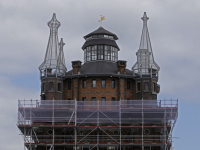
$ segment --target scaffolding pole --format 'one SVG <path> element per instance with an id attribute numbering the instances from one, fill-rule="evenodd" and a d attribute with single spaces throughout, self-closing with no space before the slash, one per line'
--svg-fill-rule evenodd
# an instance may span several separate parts
<path id="1" fill-rule="evenodd" d="M 74 132 L 75 136 L 74 134 L 75 138 L 75 146 L 74 144 L 75 150 L 77 150 L 77 102 L 75 98 L 75 121 Z"/>
<path id="2" fill-rule="evenodd" d="M 119 122 L 120 136 L 120 150 L 121 150 L 121 100 L 120 98 L 119 105 Z"/>
<path id="3" fill-rule="evenodd" d="M 144 118 L 143 105 L 143 96 L 142 99 L 142 150 L 144 150 L 144 145 L 143 136 L 144 132 L 143 134 L 144 126 L 143 128 L 144 124 Z"/>

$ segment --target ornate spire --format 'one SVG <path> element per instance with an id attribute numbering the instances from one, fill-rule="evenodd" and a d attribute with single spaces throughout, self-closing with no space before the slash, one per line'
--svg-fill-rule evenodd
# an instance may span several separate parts
<path id="1" fill-rule="evenodd" d="M 58 60 L 57 64 L 57 68 L 59 72 L 61 71 L 65 71 L 63 72 L 64 74 L 67 70 L 67 69 L 65 65 L 65 61 L 63 48 L 65 44 L 63 41 L 63 38 L 61 38 L 59 45 L 60 46 Z"/>
<path id="2" fill-rule="evenodd" d="M 144 12 L 144 16 L 141 18 L 143 21 L 143 27 L 142 34 L 141 38 L 140 45 L 139 49 L 147 49 L 151 52 L 152 51 L 151 46 L 149 34 L 148 32 L 147 21 L 149 19 L 146 14 L 146 12 Z"/>
<path id="3" fill-rule="evenodd" d="M 146 14 L 146 12 L 144 12 L 144 14 L 142 18 L 141 18 L 143 21 L 143 27 L 141 39 L 139 49 L 137 53 L 136 52 L 137 57 L 137 61 L 135 65 L 133 67 L 133 71 L 142 74 L 150 74 L 152 71 L 153 69 L 153 73 L 155 71 L 159 71 L 160 67 L 158 66 L 154 60 L 151 44 L 148 29 L 147 24 L 147 20 L 149 19 Z"/>
<path id="4" fill-rule="evenodd" d="M 64 63 L 63 63 L 64 57 L 63 48 L 64 44 L 62 41 L 61 48 L 62 49 L 59 49 L 58 34 L 58 28 L 59 28 L 61 24 L 60 23 L 56 18 L 56 14 L 54 13 L 52 18 L 48 23 L 48 25 L 50 29 L 50 34 L 48 43 L 44 60 L 44 62 L 40 65 L 39 70 L 42 72 L 40 73 L 49 74 L 57 74 L 57 72 L 61 72 L 61 71 L 57 69 L 60 69 L 66 72 L 66 68 Z M 59 65 L 63 64 L 62 66 L 62 67 Z M 59 53 L 62 52 L 62 54 Z M 60 54 L 60 59 L 59 57 Z"/>

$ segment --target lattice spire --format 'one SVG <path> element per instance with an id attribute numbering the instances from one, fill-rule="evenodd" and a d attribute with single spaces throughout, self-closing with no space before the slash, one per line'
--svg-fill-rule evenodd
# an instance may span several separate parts
<path id="1" fill-rule="evenodd" d="M 58 72 L 61 72 L 66 71 L 65 63 L 63 62 L 64 58 L 63 48 L 64 44 L 62 42 L 61 47 L 62 50 L 60 50 L 58 38 L 58 29 L 61 25 L 59 21 L 56 19 L 56 15 L 54 12 L 52 19 L 47 23 L 50 29 L 50 34 L 48 43 L 45 56 L 44 61 L 40 66 L 39 69 L 40 71 L 46 73 L 43 71 L 45 71 L 50 74 L 54 74 Z M 59 53 L 61 52 L 62 54 Z M 62 69 L 60 70 L 57 69 Z M 59 57 L 60 55 L 60 59 Z"/>
<path id="2" fill-rule="evenodd" d="M 147 20 L 149 19 L 146 14 L 146 12 L 144 12 L 144 14 L 142 18 L 141 18 L 143 21 L 143 26 L 141 39 L 139 49 L 137 53 L 136 52 L 137 57 L 137 61 L 135 65 L 133 67 L 134 72 L 136 70 L 142 74 L 149 74 L 151 69 L 159 71 L 160 67 L 158 66 L 154 60 L 153 53 L 150 40 L 147 24 Z"/>
<path id="3" fill-rule="evenodd" d="M 66 66 L 65 65 L 65 60 L 63 48 L 65 44 L 63 41 L 63 38 L 61 38 L 59 45 L 60 46 L 58 59 L 57 68 L 59 71 L 62 70 L 66 72 L 67 70 Z"/>

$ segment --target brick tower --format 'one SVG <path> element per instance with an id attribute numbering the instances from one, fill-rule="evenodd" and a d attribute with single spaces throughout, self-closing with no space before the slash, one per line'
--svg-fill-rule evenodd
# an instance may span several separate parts
<path id="1" fill-rule="evenodd" d="M 141 39 L 139 49 L 137 53 L 136 52 L 137 57 L 137 61 L 133 67 L 132 69 L 135 76 L 137 76 L 136 79 L 136 99 L 142 99 L 142 98 L 146 100 L 151 99 L 157 99 L 157 94 L 158 94 L 160 90 L 160 86 L 161 85 L 157 84 L 158 80 L 158 73 L 160 69 L 160 68 L 156 63 L 154 60 L 153 53 L 152 49 L 149 35 L 147 25 L 147 20 L 149 19 L 146 14 L 146 11 L 141 19 L 143 20 L 143 27 Z"/>
<path id="2" fill-rule="evenodd" d="M 62 88 L 63 86 L 63 82 L 62 77 L 65 76 L 67 69 L 65 65 L 65 60 L 64 56 L 63 47 L 65 44 L 63 41 L 62 37 L 59 44 L 58 37 L 58 28 L 59 28 L 61 24 L 60 23 L 56 18 L 56 14 L 54 13 L 52 18 L 48 23 L 48 25 L 50 29 L 50 34 L 48 43 L 44 60 L 44 62 L 39 66 L 41 83 L 41 99 L 44 100 L 53 100 L 53 99 L 57 100 L 57 99 L 61 100 L 62 98 L 63 92 Z"/>

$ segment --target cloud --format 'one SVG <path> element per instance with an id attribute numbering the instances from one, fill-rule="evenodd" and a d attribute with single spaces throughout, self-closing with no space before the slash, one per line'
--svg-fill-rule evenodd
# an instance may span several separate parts
<path id="1" fill-rule="evenodd" d="M 1 46 L 0 51 L 0 99 L 1 103 L 0 110 L 1 111 L 0 118 L 3 123 L 0 130 L 3 135 L 0 139 L 2 143 L 7 143 L 0 145 L 0 149 L 22 149 L 22 140 L 17 134 L 16 120 L 17 116 L 17 98 L 35 99 L 39 99 L 39 85 L 32 87 L 31 82 L 39 82 L 39 78 L 31 76 L 30 80 L 38 80 L 36 81 L 26 82 L 28 79 L 23 82 L 24 77 L 28 78 L 32 74 L 39 74 L 38 67 L 43 62 L 49 35 L 49 28 L 46 23 L 51 19 L 53 13 L 57 13 L 57 18 L 61 23 L 59 30 L 59 38 L 64 38 L 65 45 L 64 50 L 67 69 L 71 70 L 71 60 L 79 60 L 83 61 L 83 52 L 81 48 L 84 42 L 83 36 L 97 29 L 100 26 L 98 22 L 100 15 L 104 15 L 106 19 L 103 23 L 104 28 L 116 34 L 120 38 L 117 42 L 120 48 L 119 59 L 127 60 L 128 64 L 127 68 L 131 69 L 136 60 L 135 54 L 138 49 L 142 30 L 142 22 L 141 17 L 145 11 L 149 17 L 148 26 L 155 59 L 161 68 L 159 82 L 161 86 L 161 92 L 158 98 L 180 98 L 180 100 L 192 103 L 198 101 L 198 94 L 200 87 L 200 81 L 198 76 L 200 73 L 200 51 L 199 49 L 200 45 L 199 38 L 200 32 L 199 28 L 200 22 L 199 16 L 200 12 L 200 2 L 197 0 L 170 0 L 166 1 L 154 0 L 108 0 L 110 1 L 102 0 L 50 0 L 46 1 L 36 0 L 32 1 L 22 0 L 2 0 L 0 3 L 0 22 L 1 26 L 0 31 L 1 38 L 0 43 Z M 12 144 L 8 144 L 7 141 L 12 141 Z"/>

